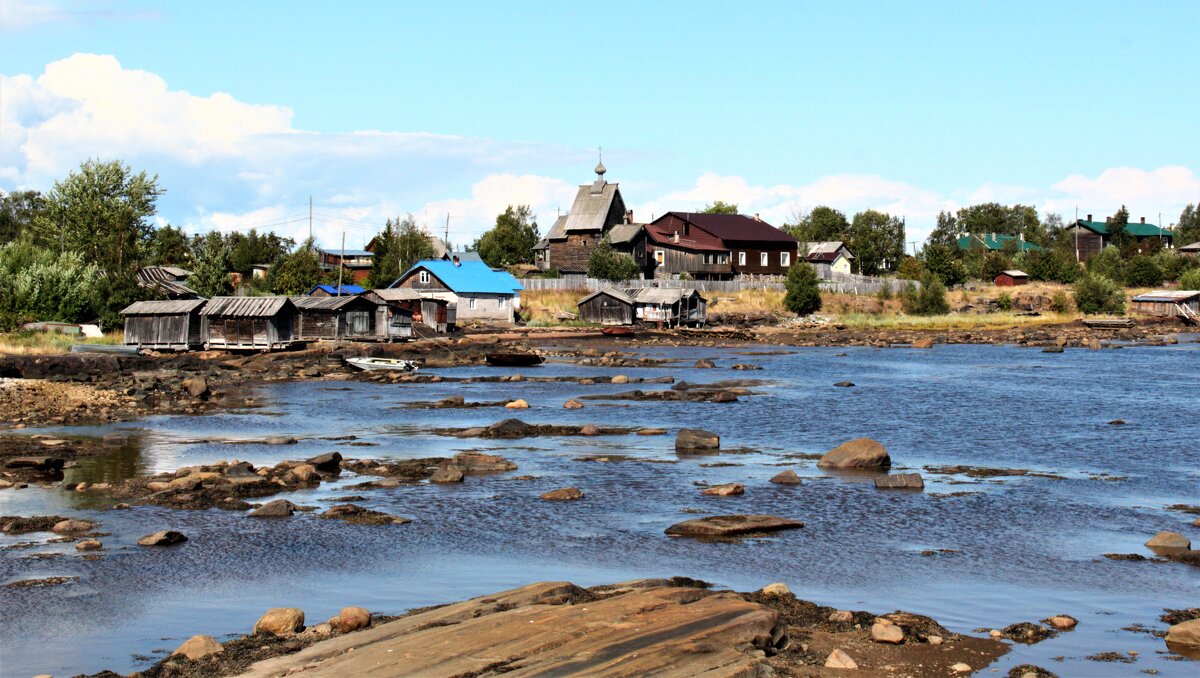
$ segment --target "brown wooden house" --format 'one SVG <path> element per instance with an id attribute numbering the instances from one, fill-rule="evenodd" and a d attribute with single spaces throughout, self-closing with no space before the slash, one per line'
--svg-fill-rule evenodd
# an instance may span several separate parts
<path id="1" fill-rule="evenodd" d="M 1111 242 L 1112 236 L 1109 231 L 1109 221 L 1094 221 L 1089 213 L 1086 219 L 1080 219 L 1066 229 L 1071 241 L 1076 246 L 1078 260 L 1085 262 L 1102 250 Z M 1170 247 L 1174 239 L 1174 233 L 1168 229 L 1164 229 L 1154 224 L 1147 224 L 1143 216 L 1138 222 L 1131 222 L 1126 225 L 1124 230 L 1127 235 L 1139 242 L 1150 239 L 1157 239 L 1164 247 Z"/>
<path id="2" fill-rule="evenodd" d="M 385 314 L 388 327 L 408 325 L 410 334 L 413 323 L 420 323 L 439 333 L 445 333 L 456 329 L 456 305 L 445 299 L 423 295 L 419 290 L 403 287 L 370 290 L 367 294 L 367 298 L 378 300 Z"/>
<path id="3" fill-rule="evenodd" d="M 621 223 L 627 216 L 626 208 L 617 184 L 607 182 L 604 178 L 606 169 L 602 163 L 595 168 L 597 179 L 592 183 L 579 186 L 578 191 L 569 213 L 559 217 L 543 239 L 534 247 L 535 261 L 541 269 L 555 268 L 566 274 L 583 274 L 587 271 L 590 254 L 595 245 L 609 233 L 613 226 Z"/>
<path id="4" fill-rule="evenodd" d="M 604 325 L 632 325 L 634 321 L 634 307 L 633 298 L 625 292 L 614 287 L 609 287 L 591 293 L 581 299 L 577 302 L 578 312 L 578 318 L 586 322 Z"/>
<path id="5" fill-rule="evenodd" d="M 145 301 L 135 302 L 120 312 L 124 317 L 124 345 L 157 350 L 189 350 L 203 345 L 200 311 L 207 301 L 203 299 L 185 299 L 183 300 Z"/>
<path id="6" fill-rule="evenodd" d="M 754 216 L 698 213 L 669 212 L 643 227 L 647 238 L 643 244 L 648 267 L 656 278 L 675 277 L 682 273 L 699 280 L 721 280 L 754 275 L 785 275 L 797 259 L 798 243 L 795 238 Z"/>
<path id="7" fill-rule="evenodd" d="M 649 287 L 643 288 L 624 288 L 608 287 L 585 296 L 577 303 L 580 320 L 605 325 L 664 325 L 668 327 L 683 325 L 702 325 L 706 322 L 707 301 L 697 290 L 691 289 Z"/>
<path id="8" fill-rule="evenodd" d="M 297 341 L 294 335 L 296 308 L 288 297 L 214 297 L 207 302 L 201 311 L 201 332 L 205 349 L 250 350 L 269 350 L 286 348 Z"/>
<path id="9" fill-rule="evenodd" d="M 360 296 L 301 296 L 290 299 L 297 309 L 295 317 L 294 337 L 302 341 L 325 340 L 375 340 L 388 338 L 387 325 L 379 325 L 377 312 L 380 304 Z"/>

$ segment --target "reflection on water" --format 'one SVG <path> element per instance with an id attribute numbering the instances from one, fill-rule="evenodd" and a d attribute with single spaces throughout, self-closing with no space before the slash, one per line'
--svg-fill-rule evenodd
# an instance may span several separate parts
<path id="1" fill-rule="evenodd" d="M 78 460 L 77 466 L 64 470 L 64 483 L 113 483 L 144 475 L 147 468 L 141 457 L 141 444 L 139 438 L 130 438 L 119 448 L 113 452 Z"/>
<path id="2" fill-rule="evenodd" d="M 1121 630 L 1137 622 L 1157 629 L 1160 609 L 1196 606 L 1200 582 L 1196 569 L 1172 563 L 1108 561 L 1102 553 L 1145 553 L 1141 543 L 1163 528 L 1195 534 L 1184 515 L 1165 510 L 1171 504 L 1199 504 L 1193 418 L 1162 414 L 1194 411 L 1198 368 L 1194 347 L 1048 353 L 1012 347 L 950 346 L 930 350 L 812 349 L 749 358 L 764 367 L 754 395 L 734 403 L 588 402 L 582 411 L 561 408 L 569 397 L 663 386 L 524 382 L 426 385 L 297 383 L 272 385 L 259 393 L 269 410 L 199 417 L 160 417 L 137 423 L 137 445 L 69 470 L 68 482 L 101 482 L 234 458 L 261 465 L 338 450 L 346 457 L 404 459 L 476 450 L 505 455 L 520 465 L 517 472 L 474 477 L 457 486 L 417 485 L 385 490 L 347 489 L 367 479 L 348 473 L 322 487 L 280 495 L 298 504 L 324 507 L 345 494 L 360 494 L 366 507 L 414 519 L 408 526 L 354 527 L 304 514 L 285 520 L 253 520 L 229 511 L 91 510 L 76 493 L 35 489 L 0 492 L 2 513 L 80 515 L 99 520 L 106 549 L 98 561 L 81 560 L 67 543 L 0 552 L 0 579 L 78 575 L 80 581 L 52 589 L 0 590 L 0 649 L 5 675 L 66 674 L 109 668 L 128 672 L 145 666 L 130 656 L 176 645 L 191 634 L 247 631 L 266 607 L 299 605 L 316 620 L 351 604 L 385 612 L 447 602 L 548 578 L 589 585 L 649 576 L 684 574 L 742 590 L 785 581 L 798 595 L 838 607 L 884 611 L 901 608 L 932 615 L 958 632 L 1067 613 L 1082 619 L 1078 630 L 1033 646 L 1017 646 L 998 668 L 1036 662 L 1063 675 L 1106 676 L 1151 669 L 1164 676 L 1191 675 L 1195 665 L 1166 660 L 1161 639 Z M 397 406 L 452 396 L 485 402 L 520 397 L 532 405 L 517 415 L 527 422 L 711 429 L 740 454 L 675 455 L 672 435 L 465 441 L 431 434 L 433 428 L 487 425 L 514 413 L 500 408 L 417 410 Z M 810 456 L 862 435 L 885 443 L 899 472 L 946 464 L 1027 469 L 1062 476 L 979 478 L 925 473 L 926 492 L 877 491 L 870 475 L 824 472 Z M 666 526 L 698 514 L 773 513 L 804 520 L 806 528 L 762 539 L 714 545 L 663 536 Z M 742 374 L 677 366 L 636 370 L 548 364 L 533 370 L 458 368 L 438 373 L 457 376 L 496 374 L 673 376 L 691 382 L 717 381 Z M 691 362 L 709 356 L 724 368 L 747 357 L 709 348 L 654 350 L 651 354 Z M 138 549 L 136 537 L 162 529 L 181 529 L 191 541 L 171 549 Z M 1133 666 L 1089 662 L 1082 657 L 1109 650 L 1141 653 Z M 744 497 L 701 497 L 700 484 L 745 483 Z M 543 502 L 537 495 L 565 485 L 584 489 L 583 502 Z M 801 486 L 773 486 L 768 479 L 788 467 L 803 478 Z M 296 437 L 294 445 L 261 444 L 270 436 Z"/>

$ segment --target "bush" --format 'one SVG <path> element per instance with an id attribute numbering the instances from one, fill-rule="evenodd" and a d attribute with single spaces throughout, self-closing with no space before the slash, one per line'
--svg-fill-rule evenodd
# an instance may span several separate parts
<path id="1" fill-rule="evenodd" d="M 1131 287 L 1154 287 L 1162 284 L 1164 277 L 1164 272 L 1153 256 L 1146 255 L 1139 255 L 1132 257 L 1125 265 L 1125 280 L 1127 285 Z"/>
<path id="2" fill-rule="evenodd" d="M 1122 314 L 1125 309 L 1125 298 L 1123 288 L 1104 276 L 1089 273 L 1074 284 L 1075 305 L 1082 314 Z"/>
<path id="3" fill-rule="evenodd" d="M 911 284 L 907 285 L 901 300 L 903 309 L 907 314 L 928 316 L 945 314 L 949 312 L 949 306 L 946 300 L 946 288 L 936 276 L 927 274 L 922 281 L 921 290 L 917 290 L 915 285 Z"/>
<path id="4" fill-rule="evenodd" d="M 1070 312 L 1070 301 L 1065 293 L 1061 290 L 1054 292 L 1050 302 L 1051 308 L 1055 313 L 1064 314 Z"/>
<path id="5" fill-rule="evenodd" d="M 892 292 L 891 283 L 888 281 L 884 281 L 880 289 L 876 295 L 879 300 L 886 302 L 892 298 Z"/>
<path id="6" fill-rule="evenodd" d="M 1109 245 L 1089 259 L 1087 263 L 1087 270 L 1091 273 L 1108 279 L 1112 281 L 1120 281 L 1125 279 L 1124 270 L 1124 263 L 1120 250 L 1115 246 Z"/>
<path id="7" fill-rule="evenodd" d="M 1200 268 L 1193 268 L 1179 277 L 1179 289 L 1184 290 L 1200 290 Z"/>
<path id="8" fill-rule="evenodd" d="M 615 281 L 638 278 L 641 271 L 636 262 L 629 255 L 615 251 L 606 236 L 593 249 L 589 257 L 588 268 L 588 275 L 593 278 Z"/>
<path id="9" fill-rule="evenodd" d="M 784 299 L 785 308 L 802 316 L 811 314 L 821 309 L 819 280 L 815 271 L 811 265 L 800 261 L 789 270 L 785 283 L 786 293 Z"/>
<path id="10" fill-rule="evenodd" d="M 919 280 L 923 278 L 925 274 L 925 267 L 917 257 L 905 256 L 901 262 L 897 272 L 897 277 L 908 280 Z"/>
<path id="11" fill-rule="evenodd" d="M 85 263 L 79 254 L 72 252 L 59 253 L 55 251 L 35 247 L 26 242 L 15 242 L 0 246 L 0 330 L 10 329 L 24 322 L 39 321 L 81 322 L 95 319 L 96 309 L 109 301 L 116 303 L 124 300 L 102 292 L 104 279 L 97 266 Z"/>
<path id="12" fill-rule="evenodd" d="M 995 301 L 999 309 L 1006 312 L 1011 311 L 1014 305 L 1014 301 L 1012 296 L 1008 292 L 1004 292 L 997 297 Z"/>

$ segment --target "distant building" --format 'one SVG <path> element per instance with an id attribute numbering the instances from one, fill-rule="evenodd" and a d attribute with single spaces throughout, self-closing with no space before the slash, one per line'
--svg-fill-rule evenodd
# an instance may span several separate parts
<path id="1" fill-rule="evenodd" d="M 698 213 L 668 212 L 644 227 L 645 239 L 643 247 L 648 267 L 656 278 L 674 277 L 684 272 L 696 280 L 721 280 L 750 275 L 785 275 L 797 257 L 798 243 L 796 239 L 755 216 Z"/>
<path id="2" fill-rule="evenodd" d="M 1005 270 L 998 274 L 994 279 L 994 284 L 1001 287 L 1008 286 L 1016 286 L 1028 284 L 1028 274 L 1019 270 Z"/>
<path id="3" fill-rule="evenodd" d="M 387 322 L 380 323 L 379 304 L 362 296 L 350 295 L 337 296 L 322 295 L 292 297 L 291 301 L 297 308 L 294 326 L 294 338 L 305 341 L 320 340 L 373 340 L 387 338 Z"/>
<path id="4" fill-rule="evenodd" d="M 585 274 L 592 249 L 615 226 L 623 221 L 627 214 L 625 205 L 617 184 L 608 182 L 603 178 L 607 168 L 601 162 L 595 169 L 597 179 L 592 183 L 579 186 L 575 199 L 568 214 L 559 216 L 544 238 L 534 246 L 535 263 L 544 270 L 554 267 L 563 273 Z"/>
<path id="5" fill-rule="evenodd" d="M 1200 254 L 1200 241 L 1177 248 L 1178 252 L 1182 254 L 1195 256 Z"/>
<path id="6" fill-rule="evenodd" d="M 626 288 L 608 287 L 586 295 L 577 302 L 578 316 L 581 320 L 604 325 L 660 324 L 670 327 L 682 325 L 703 325 L 706 321 L 707 301 L 697 290 L 691 289 L 649 287 L 643 288 Z"/>
<path id="7" fill-rule="evenodd" d="M 1180 317 L 1192 324 L 1196 324 L 1200 319 L 1200 291 L 1188 290 L 1159 290 L 1133 297 L 1132 306 L 1133 311 L 1148 315 L 1171 317 Z"/>
<path id="8" fill-rule="evenodd" d="M 480 261 L 425 260 L 417 262 L 389 287 L 413 289 L 423 297 L 440 298 L 456 305 L 456 318 L 489 320 L 512 322 L 520 305 L 520 291 L 524 288 L 513 276 L 506 272 L 493 270 Z"/>
<path id="9" fill-rule="evenodd" d="M 148 266 L 138 270 L 136 274 L 137 285 L 142 288 L 155 291 L 169 299 L 196 299 L 201 298 L 199 294 L 186 285 L 185 281 L 192 275 L 191 271 L 177 267 L 169 266 Z"/>
<path id="10" fill-rule="evenodd" d="M 1017 252 L 1027 252 L 1044 251 L 1043 247 L 1025 240 L 1020 237 L 1007 234 L 987 233 L 985 234 L 964 234 L 957 239 L 957 245 L 960 250 L 964 251 L 981 248 L 990 251 L 1000 251 L 1011 250 Z"/>
<path id="11" fill-rule="evenodd" d="M 268 276 L 270 268 L 270 264 L 255 264 L 251 266 L 251 277 L 254 279 L 264 279 Z"/>
<path id="12" fill-rule="evenodd" d="M 346 282 L 357 283 L 364 281 L 369 275 L 373 264 L 373 252 L 366 250 L 331 250 L 319 249 L 318 253 L 321 269 L 327 271 L 336 271 L 341 265 L 346 276 Z"/>
<path id="13" fill-rule="evenodd" d="M 352 296 L 364 293 L 364 288 L 357 285 L 344 284 L 340 286 L 327 284 L 319 284 L 310 289 L 306 296 L 321 297 Z"/>
<path id="14" fill-rule="evenodd" d="M 816 269 L 820 278 L 829 279 L 830 273 L 851 274 L 851 266 L 854 256 L 843 241 L 827 241 L 821 242 L 802 243 L 801 247 L 807 246 L 806 261 Z"/>
<path id="15" fill-rule="evenodd" d="M 1092 215 L 1088 214 L 1086 219 L 1079 219 L 1066 230 L 1074 244 L 1076 244 L 1078 261 L 1086 261 L 1109 245 L 1112 238 L 1107 220 L 1102 222 L 1092 220 Z M 1147 224 L 1143 216 L 1139 222 L 1132 222 L 1127 224 L 1124 231 L 1138 241 L 1150 239 L 1158 239 L 1164 247 L 1169 247 L 1173 244 L 1174 232 L 1152 224 Z"/>

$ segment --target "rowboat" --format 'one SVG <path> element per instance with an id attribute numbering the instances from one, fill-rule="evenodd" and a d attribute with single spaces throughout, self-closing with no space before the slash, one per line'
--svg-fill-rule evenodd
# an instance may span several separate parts
<path id="1" fill-rule="evenodd" d="M 517 367 L 535 366 L 543 363 L 544 359 L 540 356 L 535 354 L 519 353 L 490 353 L 485 355 L 485 359 L 488 364 L 492 366 Z"/>
<path id="2" fill-rule="evenodd" d="M 409 360 L 373 357 L 354 357 L 346 359 L 346 363 L 362 370 L 373 371 L 380 370 L 410 372 L 414 372 L 418 370 L 417 362 Z"/>
<path id="3" fill-rule="evenodd" d="M 624 326 L 611 326 L 601 329 L 601 333 L 609 336 L 622 337 L 629 337 L 635 335 L 635 331 L 632 327 Z"/>

